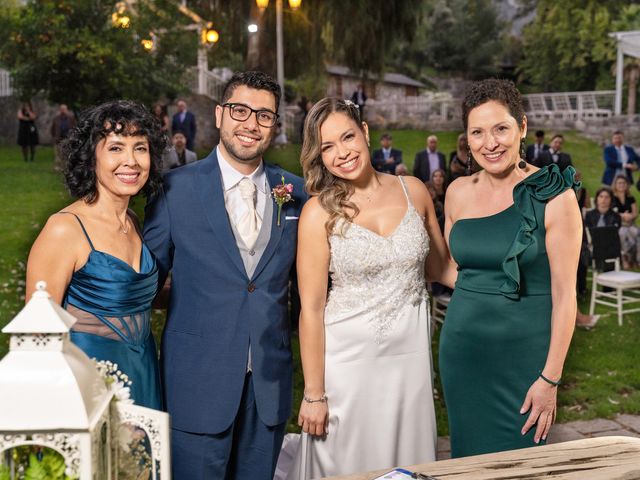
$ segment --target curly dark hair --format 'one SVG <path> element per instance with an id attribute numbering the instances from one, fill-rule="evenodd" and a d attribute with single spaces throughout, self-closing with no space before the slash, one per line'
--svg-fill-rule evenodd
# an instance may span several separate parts
<path id="1" fill-rule="evenodd" d="M 147 196 L 157 191 L 161 183 L 161 157 L 168 145 L 168 139 L 161 129 L 161 125 L 152 113 L 139 103 L 125 100 L 115 100 L 91 107 L 82 112 L 76 127 L 70 130 L 68 137 L 62 141 L 59 148 L 65 164 L 63 173 L 66 186 L 72 196 L 83 199 L 89 204 L 97 200 L 98 193 L 96 183 L 96 145 L 111 133 L 127 136 L 142 136 L 148 138 L 151 161 L 149 177 L 142 190 Z"/>
<path id="2" fill-rule="evenodd" d="M 464 129 L 466 130 L 468 126 L 468 120 L 469 114 L 474 108 L 490 101 L 495 101 L 505 106 L 517 122 L 519 126 L 522 126 L 525 114 L 522 96 L 512 81 L 508 80 L 491 78 L 475 82 L 466 90 L 462 105 L 462 114 Z"/>
<path id="3" fill-rule="evenodd" d="M 276 112 L 277 112 L 280 102 L 281 94 L 281 89 L 277 81 L 267 74 L 259 71 L 248 71 L 246 72 L 237 72 L 229 79 L 224 88 L 221 100 L 222 104 L 227 103 L 236 88 L 240 86 L 246 86 L 253 89 L 260 90 L 265 90 L 270 92 L 275 96 Z"/>

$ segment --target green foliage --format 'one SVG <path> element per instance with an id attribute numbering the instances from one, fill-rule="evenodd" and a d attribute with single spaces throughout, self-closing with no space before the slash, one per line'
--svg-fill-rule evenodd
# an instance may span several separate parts
<path id="1" fill-rule="evenodd" d="M 30 454 L 29 459 L 29 465 L 25 471 L 24 480 L 64 480 L 71 479 L 65 473 L 65 463 L 63 457 L 55 451 L 48 450 L 42 455 L 42 460 L 38 460 L 35 454 Z"/>
<path id="2" fill-rule="evenodd" d="M 423 27 L 427 33 L 427 41 L 423 46 L 427 60 L 437 69 L 462 73 L 469 78 L 476 78 L 494 74 L 496 70 L 496 62 L 501 51 L 501 32 L 504 25 L 498 20 L 496 8 L 491 0 L 436 0 L 429 10 Z"/>
<path id="3" fill-rule="evenodd" d="M 615 80 L 611 73 L 611 65 L 615 59 L 616 49 L 615 40 L 607 36 L 611 31 L 637 29 L 640 22 L 640 8 L 636 5 L 631 5 L 625 0 L 568 0 L 561 2 L 554 0 L 538 0 L 535 21 L 526 28 L 524 34 L 524 58 L 519 68 L 522 79 L 543 91 L 561 91 L 592 90 L 598 88 L 612 88 Z"/>
<path id="4" fill-rule="evenodd" d="M 10 469 L 5 465 L 0 464 L 0 480 L 11 480 L 10 471 Z"/>
<path id="5" fill-rule="evenodd" d="M 132 19 L 129 29 L 114 28 L 110 20 L 115 2 L 104 0 L 31 0 L 23 8 L 11 9 L 0 16 L 0 61 L 10 69 L 16 88 L 27 98 L 42 90 L 51 102 L 71 104 L 75 109 L 112 98 L 129 98 L 149 103 L 164 95 L 173 95 L 182 88 L 180 83 L 184 68 L 174 56 L 160 50 L 154 54 L 146 52 L 139 41 L 148 37 L 151 25 L 160 25 L 171 21 L 158 11 L 145 8 L 146 2 L 139 2 L 138 16 L 128 12 Z"/>

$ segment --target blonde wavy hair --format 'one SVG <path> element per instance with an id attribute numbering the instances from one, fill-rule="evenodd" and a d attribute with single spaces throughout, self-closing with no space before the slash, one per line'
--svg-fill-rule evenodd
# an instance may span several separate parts
<path id="1" fill-rule="evenodd" d="M 353 185 L 349 182 L 330 173 L 323 164 L 321 147 L 322 141 L 320 130 L 322 125 L 332 113 L 342 113 L 352 120 L 358 127 L 360 131 L 364 136 L 364 128 L 361 121 L 358 107 L 350 101 L 329 97 L 325 97 L 314 105 L 308 113 L 305 120 L 303 134 L 304 138 L 300 160 L 302 167 L 306 190 L 309 195 L 317 196 L 321 206 L 328 212 L 329 218 L 325 224 L 325 228 L 328 236 L 332 235 L 339 219 L 343 219 L 338 234 L 343 235 L 347 227 L 359 213 L 358 207 L 352 202 L 348 200 L 354 191 Z"/>

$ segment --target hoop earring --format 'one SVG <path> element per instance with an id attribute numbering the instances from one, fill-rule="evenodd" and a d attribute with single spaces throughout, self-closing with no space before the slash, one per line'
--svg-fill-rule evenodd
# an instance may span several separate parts
<path id="1" fill-rule="evenodd" d="M 470 149 L 470 147 L 467 147 L 467 158 L 466 175 L 469 176 L 472 174 L 472 166 L 473 158 Z"/>

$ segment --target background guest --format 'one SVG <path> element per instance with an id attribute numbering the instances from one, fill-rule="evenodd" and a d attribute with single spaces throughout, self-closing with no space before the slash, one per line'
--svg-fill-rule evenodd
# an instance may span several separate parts
<path id="1" fill-rule="evenodd" d="M 549 146 L 544 143 L 544 139 L 545 133 L 543 130 L 537 130 L 535 133 L 535 142 L 527 147 L 526 154 L 525 158 L 528 163 L 533 164 L 537 164 L 535 163 L 541 154 L 549 149 Z"/>
<path id="2" fill-rule="evenodd" d="M 596 207 L 585 214 L 585 227 L 589 229 L 607 226 L 616 226 L 618 229 L 621 225 L 621 218 L 619 214 L 613 210 L 613 200 L 614 196 L 612 190 L 608 187 L 601 187 L 596 193 L 595 201 Z"/>
<path id="3" fill-rule="evenodd" d="M 619 174 L 625 175 L 631 184 L 633 183 L 632 172 L 637 170 L 640 165 L 640 158 L 632 147 L 624 144 L 624 135 L 622 131 L 618 130 L 612 134 L 612 144 L 606 146 L 603 153 L 605 168 L 602 179 L 602 183 L 606 185 L 611 185 L 615 176 Z"/>
<path id="4" fill-rule="evenodd" d="M 396 176 L 407 176 L 409 175 L 409 171 L 406 165 L 402 163 L 397 165 L 394 172 Z"/>
<path id="5" fill-rule="evenodd" d="M 457 143 L 456 150 L 451 153 L 449 163 L 450 177 L 452 181 L 461 176 L 465 176 L 468 174 L 467 170 L 468 166 L 468 159 L 469 155 L 468 150 L 468 145 L 466 133 L 461 133 L 457 138 Z"/>
<path id="6" fill-rule="evenodd" d="M 178 111 L 172 116 L 172 126 L 171 128 L 172 132 L 182 131 L 186 138 L 186 146 L 188 150 L 194 151 L 194 145 L 196 134 L 196 119 L 193 113 L 188 111 L 186 102 L 183 100 L 178 100 L 177 105 Z"/>
<path id="7" fill-rule="evenodd" d="M 636 200 L 630 192 L 630 184 L 626 175 L 618 175 L 614 178 L 613 187 L 613 191 L 614 195 L 613 200 L 612 209 L 620 215 L 621 221 L 621 225 L 619 229 L 623 267 L 624 269 L 628 269 L 640 262 L 637 260 L 640 255 L 637 247 L 640 231 L 634 222 L 638 216 L 638 208 Z"/>
<path id="8" fill-rule="evenodd" d="M 436 191 L 436 198 L 444 207 L 445 201 L 447 187 L 446 174 L 443 169 L 437 169 L 432 172 L 430 180 L 434 187 Z"/>
<path id="9" fill-rule="evenodd" d="M 373 151 L 372 158 L 372 164 L 376 170 L 384 173 L 395 174 L 395 170 L 398 165 L 402 163 L 402 151 L 393 148 L 392 143 L 392 136 L 388 133 L 384 133 L 381 137 L 380 142 L 381 148 Z"/>
<path id="10" fill-rule="evenodd" d="M 364 114 L 366 101 L 367 101 L 367 96 L 365 92 L 363 84 L 358 84 L 357 89 L 352 93 L 351 101 L 358 106 L 358 109 L 360 114 L 360 118 L 363 122 L 366 119 Z"/>
<path id="11" fill-rule="evenodd" d="M 169 118 L 166 112 L 166 107 L 160 104 L 156 104 L 153 108 L 153 115 L 158 121 L 161 127 L 161 131 L 166 134 L 168 134 L 170 125 L 169 122 Z"/>
<path id="12" fill-rule="evenodd" d="M 534 162 L 535 165 L 541 168 L 555 163 L 561 171 L 565 170 L 567 166 L 573 165 L 570 155 L 561 151 L 564 141 L 564 137 L 560 134 L 555 134 L 552 139 L 548 149 L 539 154 L 538 158 Z"/>
<path id="13" fill-rule="evenodd" d="M 21 147 L 24 161 L 26 162 L 30 161 L 33 162 L 35 157 L 35 149 L 39 142 L 38 130 L 35 124 L 35 120 L 37 116 L 32 106 L 30 101 L 23 103 L 17 114 L 17 117 L 19 121 L 17 142 Z"/>
<path id="14" fill-rule="evenodd" d="M 58 114 L 53 118 L 51 126 L 51 136 L 54 144 L 55 164 L 58 169 L 62 169 L 59 147 L 60 143 L 66 138 L 70 130 L 76 126 L 76 120 L 74 115 L 68 108 L 66 104 L 61 104 L 58 110 Z"/>
<path id="15" fill-rule="evenodd" d="M 446 170 L 445 155 L 437 150 L 438 144 L 438 138 L 434 135 L 430 135 L 427 139 L 427 144 L 426 149 L 416 154 L 414 162 L 413 175 L 415 176 L 424 182 L 430 180 L 432 172 L 438 169 Z"/>
<path id="16" fill-rule="evenodd" d="M 162 168 L 163 172 L 197 161 L 197 157 L 196 153 L 186 148 L 186 136 L 180 131 L 175 131 L 172 137 L 172 148 L 168 148 L 162 155 Z"/>

